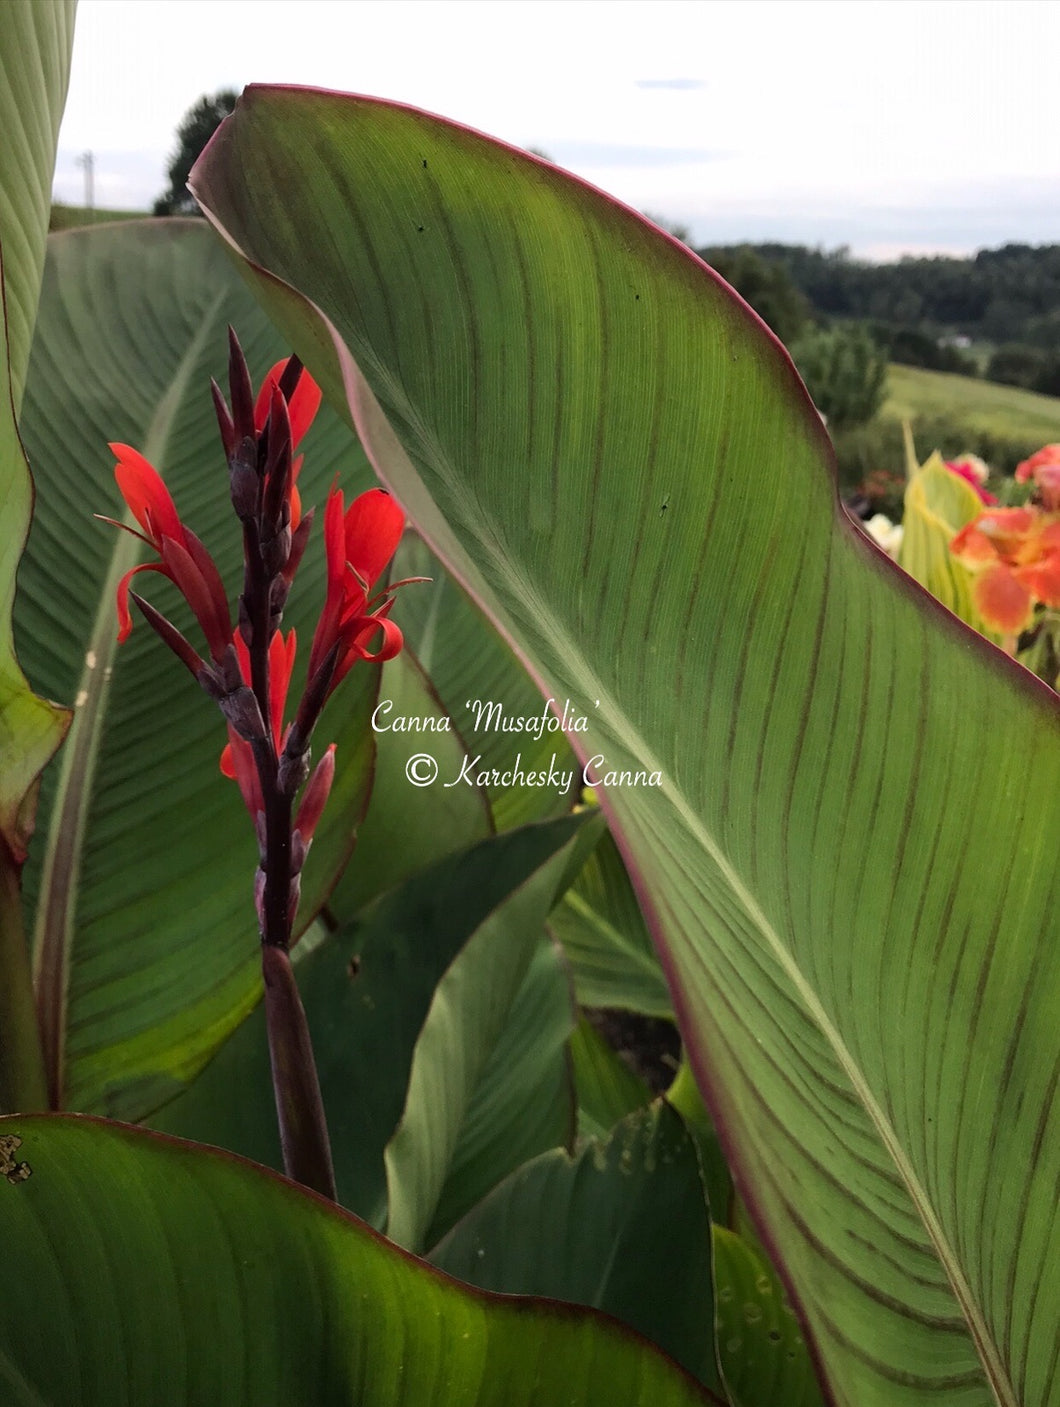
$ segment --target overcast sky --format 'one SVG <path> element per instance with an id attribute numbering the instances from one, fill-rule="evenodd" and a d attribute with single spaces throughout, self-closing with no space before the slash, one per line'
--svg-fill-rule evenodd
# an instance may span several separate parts
<path id="1" fill-rule="evenodd" d="M 166 184 L 165 167 L 181 117 L 201 94 L 253 82 L 289 82 L 356 91 L 414 103 L 525 147 L 530 145 L 641 210 L 690 226 L 696 243 L 774 240 L 851 247 L 856 256 L 884 260 L 906 252 L 964 253 L 1009 242 L 1060 243 L 1060 124 L 1053 71 L 1060 46 L 1060 7 L 1049 0 L 598 0 L 81 0 L 55 182 L 56 199 L 81 204 L 85 185 L 77 154 L 94 152 L 96 205 L 147 209 Z"/>

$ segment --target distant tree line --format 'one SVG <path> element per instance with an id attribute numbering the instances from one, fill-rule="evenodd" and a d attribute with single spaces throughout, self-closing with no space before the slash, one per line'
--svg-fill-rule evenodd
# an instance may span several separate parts
<path id="1" fill-rule="evenodd" d="M 696 251 L 734 285 L 789 346 L 810 321 L 825 325 L 860 322 L 891 361 L 969 375 L 981 374 L 993 380 L 1060 396 L 1060 245 L 1034 246 L 1013 243 L 966 258 L 906 258 L 884 265 L 853 259 L 845 246 L 832 250 L 774 243 L 700 248 Z M 962 343 L 989 344 L 986 364 L 972 358 Z"/>

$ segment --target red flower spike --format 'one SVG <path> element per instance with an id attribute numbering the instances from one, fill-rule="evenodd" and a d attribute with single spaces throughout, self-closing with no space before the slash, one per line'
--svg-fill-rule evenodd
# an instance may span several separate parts
<path id="1" fill-rule="evenodd" d="M 297 446 L 311 425 L 320 407 L 322 396 L 320 389 L 308 372 L 303 369 L 296 388 L 287 403 L 290 420 L 292 449 Z M 285 359 L 272 366 L 263 380 L 254 409 L 254 424 L 256 433 L 260 435 L 269 416 L 273 389 L 279 390 L 280 381 L 290 359 Z"/>
<path id="2" fill-rule="evenodd" d="M 222 660 L 232 633 L 228 603 L 219 571 L 200 540 L 182 524 L 172 498 L 158 472 L 139 452 L 124 444 L 109 445 L 117 459 L 115 478 L 125 502 L 144 532 L 139 533 L 122 523 L 115 525 L 146 541 L 160 555 L 160 563 L 143 563 L 127 571 L 118 584 L 116 602 L 119 625 L 118 641 L 123 643 L 133 627 L 128 604 L 129 582 L 142 571 L 155 570 L 172 580 L 185 597 L 201 627 L 215 661 Z"/>

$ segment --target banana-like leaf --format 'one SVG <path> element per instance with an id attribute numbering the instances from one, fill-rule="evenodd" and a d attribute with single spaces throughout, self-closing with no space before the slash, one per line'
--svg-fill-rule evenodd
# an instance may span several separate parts
<path id="1" fill-rule="evenodd" d="M 422 574 L 431 577 L 431 587 L 401 593 L 393 614 L 446 706 L 471 759 L 466 770 L 440 774 L 442 787 L 460 775 L 483 776 L 498 830 L 571 810 L 581 790 L 577 763 L 560 727 L 566 700 L 559 700 L 555 710 L 548 709 L 512 651 L 421 542 L 409 533 L 393 572 L 397 578 Z"/>
<path id="2" fill-rule="evenodd" d="M 0 1298 L 0 1383 L 10 1404 L 178 1407 L 209 1402 L 234 1407 L 285 1407 L 293 1402 L 348 1407 L 550 1407 L 569 1401 L 592 1407 L 684 1407 L 714 1401 L 654 1347 L 600 1314 L 544 1301 L 512 1302 L 466 1288 L 408 1256 L 334 1205 L 233 1156 L 104 1121 L 66 1116 L 0 1120 L 0 1237 L 16 1276 Z"/>
<path id="3" fill-rule="evenodd" d="M 6 7 L 0 33 L 0 179 L 0 245 L 3 251 L 2 284 L 6 315 L 12 394 L 17 415 L 23 394 L 45 254 L 58 133 L 66 98 L 73 41 L 76 0 L 52 0 L 47 4 L 17 4 Z"/>
<path id="4" fill-rule="evenodd" d="M 621 857 L 611 836 L 602 839 L 549 921 L 570 960 L 578 1000 L 582 1006 L 619 1008 L 672 1020 L 673 1008 L 663 971 Z"/>
<path id="5" fill-rule="evenodd" d="M 453 1104 L 446 1112 L 458 1129 L 454 1145 L 421 1148 L 422 1157 L 408 1160 L 413 1174 L 430 1173 L 439 1210 L 459 1213 L 525 1159 L 564 1140 L 572 1120 L 573 1102 L 569 1085 L 556 1090 L 557 1043 L 555 997 L 547 970 L 535 974 L 532 959 L 542 931 L 543 914 L 514 915 L 521 890 L 531 889 L 547 913 L 551 867 L 584 826 L 585 817 L 564 818 L 496 836 L 440 860 L 387 893 L 298 965 L 299 986 L 313 1040 L 333 1148 L 339 1200 L 378 1228 L 388 1221 L 386 1149 L 407 1110 L 412 1072 L 425 1061 L 419 1045 L 433 1010 L 438 1025 L 439 986 L 459 984 L 469 1006 L 492 988 L 489 970 L 475 970 L 462 954 L 497 932 L 531 969 L 519 990 L 507 996 L 507 1027 L 490 1062 L 470 1070 L 463 1042 L 451 1039 L 440 1057 L 458 1068 L 435 1070 L 436 1078 L 465 1083 L 466 1111 Z M 151 1119 L 163 1131 L 225 1147 L 274 1167 L 281 1167 L 263 1012 L 259 1009 L 247 1020 L 188 1090 Z M 467 1024 L 467 1013 L 459 1004 L 452 1013 L 458 1031 Z M 437 1213 L 433 1202 L 423 1213 L 423 1227 Z M 504 1119 L 487 1117 L 500 1105 Z M 515 1048 L 506 1038 L 523 1033 Z"/>
<path id="6" fill-rule="evenodd" d="M 57 133 L 65 99 L 73 34 L 73 4 L 63 0 L 50 6 L 16 5 L 7 8 L 0 30 L 0 286 L 0 1031 L 0 1110 L 42 1107 L 46 1100 L 46 1082 L 34 1012 L 27 947 L 20 910 L 18 874 L 34 824 L 37 777 L 62 740 L 70 715 L 32 693 L 14 653 L 11 621 L 16 571 L 29 526 L 33 490 L 17 427 L 41 276 Z"/>
<path id="7" fill-rule="evenodd" d="M 422 1239 L 431 1247 L 508 1173 L 546 1150 L 573 1145 L 576 1128 L 576 1111 L 567 1043 L 572 1031 L 574 1010 L 569 977 L 559 946 L 544 937 L 534 951 L 527 973 L 510 1006 L 504 1028 L 486 1063 L 468 1103 L 430 1226 Z"/>
<path id="8" fill-rule="evenodd" d="M 469 754 L 452 725 L 452 720 L 419 662 L 408 649 L 384 665 L 378 705 L 373 715 L 376 751 L 375 779 L 369 807 L 358 833 L 357 848 L 328 901 L 329 911 L 338 924 L 352 920 L 372 899 L 438 860 L 490 835 L 493 829 L 488 796 L 483 787 L 446 787 L 443 780 L 460 775 Z M 437 764 L 438 778 L 419 769 Z M 406 574 L 397 563 L 392 577 Z M 413 726 L 395 728 L 397 721 Z"/>
<path id="9" fill-rule="evenodd" d="M 949 544 L 960 529 L 975 518 L 985 508 L 982 500 L 967 481 L 947 468 L 939 453 L 935 452 L 912 476 L 905 493 L 902 540 L 897 559 L 900 565 L 954 613 L 995 642 L 999 637 L 987 631 L 972 596 L 973 574 L 949 552 Z"/>
<path id="10" fill-rule="evenodd" d="M 346 397 L 373 461 L 426 538 L 515 644 L 545 694 L 582 703 L 593 731 L 574 740 L 606 787 L 604 801 L 662 953 L 687 1045 L 741 1188 L 804 1318 L 834 1402 L 865 1407 L 1059 1403 L 1060 1280 L 1048 1273 L 1060 1227 L 1060 1086 L 1058 1082 L 1060 750 L 1056 697 L 961 624 L 857 533 L 839 506 L 825 433 L 785 353 L 751 313 L 686 248 L 554 166 L 407 107 L 319 92 L 251 88 L 199 163 L 194 188 L 262 298 L 335 399 Z"/>
<path id="11" fill-rule="evenodd" d="M 138 1118 L 180 1089 L 252 1007 L 260 990 L 252 890 L 258 845 L 237 788 L 217 770 L 225 729 L 217 709 L 142 620 L 122 647 L 116 646 L 115 587 L 121 573 L 139 559 L 144 544 L 91 515 L 123 513 L 107 441 L 126 442 L 142 450 L 166 477 L 181 515 L 213 551 L 233 601 L 242 585 L 242 546 L 209 392 L 210 375 L 226 383 L 227 323 L 238 330 L 256 378 L 288 350 L 199 221 L 151 221 L 52 236 L 21 426 L 37 476 L 38 509 L 22 566 L 15 620 L 20 656 L 36 688 L 77 705 L 68 744 L 44 781 L 39 828 L 26 869 L 27 925 L 34 933 L 39 999 L 54 1101 L 61 1106 Z M 343 684 L 321 720 L 318 742 L 338 741 L 336 783 L 304 871 L 301 921 L 309 922 L 348 856 L 370 781 L 372 710 L 379 669 L 365 666 Z M 366 486 L 370 478 L 363 455 L 339 420 L 323 412 L 306 439 L 301 489 L 305 505 L 320 503 L 337 472 L 347 488 Z M 304 660 L 323 597 L 323 552 L 314 540 L 298 575 L 284 624 L 298 628 Z M 189 632 L 195 624 L 167 581 L 150 575 L 143 593 Z"/>
<path id="12" fill-rule="evenodd" d="M 500 842 L 511 837 L 536 844 L 542 862 L 516 887 L 505 885 L 502 900 L 483 915 L 436 986 L 414 1049 L 402 1117 L 385 1150 L 388 1197 L 387 1234 L 398 1243 L 419 1251 L 426 1245 L 429 1229 L 439 1236 L 448 1229 L 439 1216 L 445 1186 L 458 1162 L 456 1154 L 477 1087 L 512 1024 L 514 1005 L 532 962 L 546 918 L 589 849 L 598 841 L 602 825 L 600 816 L 585 811 L 498 837 L 487 849 L 504 854 Z M 549 1042 L 539 1045 L 537 1032 L 526 1030 L 533 1055 L 549 1054 Z M 518 1077 L 524 1064 L 533 1072 L 539 1067 L 536 1059 L 517 1063 L 510 1054 L 507 1065 Z M 519 1157 L 526 1156 L 524 1139 L 510 1140 Z M 460 909 L 473 912 L 477 896 L 469 895 Z M 478 1172 L 476 1192 L 484 1192 L 490 1184 Z M 567 1129 L 573 1134 L 573 1104 Z"/>
<path id="13" fill-rule="evenodd" d="M 429 1260 L 454 1276 L 483 1288 L 507 1293 L 545 1295 L 603 1309 L 646 1335 L 707 1386 L 722 1389 L 715 1357 L 710 1221 L 694 1143 L 678 1116 L 662 1101 L 627 1116 L 605 1138 L 589 1140 L 572 1158 L 560 1149 L 541 1155 L 508 1177 L 433 1250 Z"/>
<path id="14" fill-rule="evenodd" d="M 580 1136 L 605 1138 L 620 1120 L 633 1112 L 650 1104 L 652 1096 L 645 1082 L 627 1066 L 583 1015 L 569 1040 L 578 1109 L 578 1132 Z"/>

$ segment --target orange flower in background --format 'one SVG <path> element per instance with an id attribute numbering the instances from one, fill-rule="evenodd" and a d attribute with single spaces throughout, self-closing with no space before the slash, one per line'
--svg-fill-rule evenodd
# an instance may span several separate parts
<path id="1" fill-rule="evenodd" d="M 992 509 L 965 526 L 949 544 L 954 556 L 976 576 L 972 597 L 987 626 L 1006 635 L 1019 634 L 1030 626 L 1037 603 L 1060 609 L 1060 512 L 1043 512 L 1032 504 L 1022 508 Z"/>

